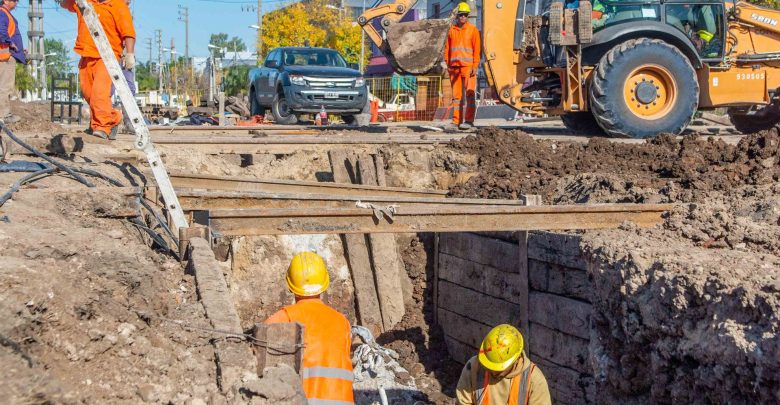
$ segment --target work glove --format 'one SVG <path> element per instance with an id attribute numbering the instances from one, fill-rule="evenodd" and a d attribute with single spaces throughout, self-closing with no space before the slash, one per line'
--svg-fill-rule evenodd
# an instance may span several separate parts
<path id="1" fill-rule="evenodd" d="M 126 54 L 125 54 L 122 60 L 122 65 L 124 69 L 132 71 L 136 65 L 136 61 L 134 53 L 128 53 Z"/>

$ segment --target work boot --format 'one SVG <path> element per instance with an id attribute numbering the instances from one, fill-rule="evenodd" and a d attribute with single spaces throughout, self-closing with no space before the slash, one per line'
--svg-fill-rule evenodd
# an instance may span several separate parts
<path id="1" fill-rule="evenodd" d="M 6 124 L 12 124 L 21 121 L 21 117 L 11 114 L 1 119 Z"/>
<path id="2" fill-rule="evenodd" d="M 101 130 L 93 130 L 91 135 L 101 139 L 107 140 L 109 139 L 109 135 L 103 131 Z"/>
<path id="3" fill-rule="evenodd" d="M 472 128 L 473 126 L 471 123 L 465 122 L 458 126 L 458 129 L 463 130 L 468 130 Z"/>
<path id="4" fill-rule="evenodd" d="M 117 135 L 118 131 L 119 125 L 117 125 L 113 127 L 108 135 L 108 139 L 111 140 L 116 140 Z"/>
<path id="5" fill-rule="evenodd" d="M 83 131 L 84 133 L 89 135 L 93 135 L 93 129 L 90 127 L 87 128 Z"/>

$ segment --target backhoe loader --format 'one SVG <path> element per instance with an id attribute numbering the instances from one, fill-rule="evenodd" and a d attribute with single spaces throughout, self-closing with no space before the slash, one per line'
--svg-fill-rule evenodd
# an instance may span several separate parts
<path id="1" fill-rule="evenodd" d="M 484 0 L 481 6 L 483 66 L 488 81 L 502 102 L 523 113 L 560 116 L 566 127 L 578 132 L 603 131 L 607 136 L 644 138 L 663 133 L 679 134 L 685 129 L 697 111 L 725 107 L 732 122 L 740 132 L 750 133 L 773 127 L 780 120 L 780 12 L 740 1 L 672 0 L 615 1 L 611 0 L 574 0 L 546 3 L 542 0 Z M 367 11 L 357 19 L 370 38 L 385 54 L 399 73 L 422 74 L 440 64 L 449 20 L 428 20 L 400 23 L 401 19 L 417 0 L 399 0 Z"/>

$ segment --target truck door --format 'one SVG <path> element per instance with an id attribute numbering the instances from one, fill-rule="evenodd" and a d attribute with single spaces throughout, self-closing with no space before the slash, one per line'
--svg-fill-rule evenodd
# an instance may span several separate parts
<path id="1" fill-rule="evenodd" d="M 279 56 L 281 52 L 279 49 L 271 51 L 266 60 L 262 69 L 262 73 L 258 79 L 258 83 L 256 83 L 259 89 L 258 91 L 260 96 L 260 103 L 264 105 L 270 105 L 273 99 L 275 90 L 274 86 L 280 60 Z"/>

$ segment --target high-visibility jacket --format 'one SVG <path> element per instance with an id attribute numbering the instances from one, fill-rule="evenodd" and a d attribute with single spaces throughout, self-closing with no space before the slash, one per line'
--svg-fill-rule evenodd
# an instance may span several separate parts
<path id="1" fill-rule="evenodd" d="M 456 24 L 451 27 L 449 31 L 445 47 L 444 59 L 449 67 L 471 67 L 477 69 L 480 61 L 481 49 L 480 34 L 476 27 L 467 22 L 461 28 Z"/>
<path id="2" fill-rule="evenodd" d="M 124 0 L 110 0 L 102 3 L 95 0 L 88 0 L 95 10 L 116 58 L 120 57 L 124 48 L 124 39 L 129 38 L 136 38 L 131 12 Z M 97 58 L 101 57 L 93 39 L 90 31 L 83 19 L 81 12 L 74 0 L 66 0 L 61 3 L 62 7 L 78 15 L 78 29 L 77 38 L 73 50 L 82 57 Z"/>
<path id="3" fill-rule="evenodd" d="M 8 42 L 0 41 L 0 61 L 4 62 L 10 60 L 11 55 L 10 43 L 16 31 L 16 23 L 14 18 L 8 10 L 1 6 L 0 5 L 0 10 L 5 14 L 8 20 L 7 32 Z"/>
<path id="4" fill-rule="evenodd" d="M 537 366 L 523 355 L 506 377 L 500 379 L 493 376 L 480 364 L 475 355 L 466 365 L 461 374 L 456 391 L 457 400 L 459 405 L 552 405 L 548 386 L 546 380 Z"/>
<path id="5" fill-rule="evenodd" d="M 266 323 L 298 322 L 304 326 L 304 340 L 303 363 L 301 371 L 302 384 L 309 405 L 343 405 L 354 404 L 352 385 L 354 378 L 350 355 L 351 337 L 350 324 L 342 314 L 325 304 L 318 298 L 307 298 L 299 301 L 293 305 L 285 307 L 267 319 Z"/>

